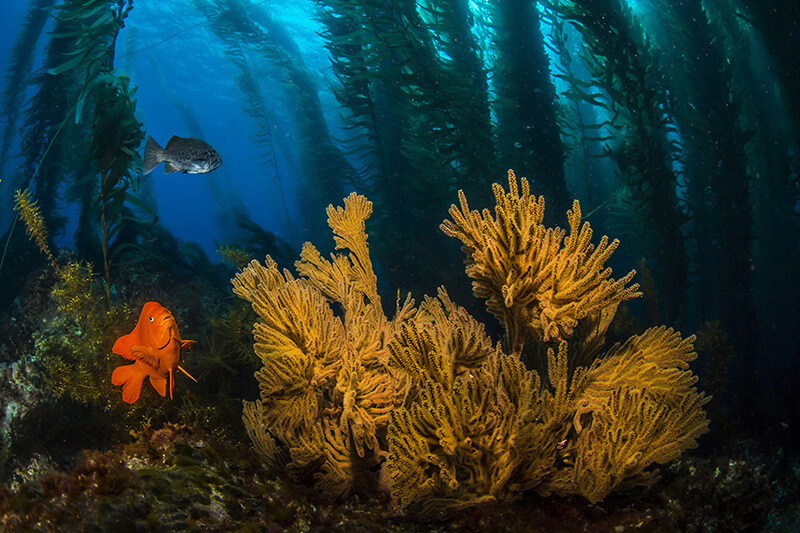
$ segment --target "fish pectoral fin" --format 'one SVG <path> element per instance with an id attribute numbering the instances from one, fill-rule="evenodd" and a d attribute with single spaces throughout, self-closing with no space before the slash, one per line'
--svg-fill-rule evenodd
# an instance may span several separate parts
<path id="1" fill-rule="evenodd" d="M 164 171 L 166 174 L 176 172 L 180 170 L 179 168 L 175 166 L 171 163 L 167 161 L 164 166 Z"/>
<path id="2" fill-rule="evenodd" d="M 135 345 L 131 347 L 131 353 L 135 359 L 156 369 L 160 367 L 160 362 L 158 358 L 151 347 L 140 345 Z"/>
<path id="3" fill-rule="evenodd" d="M 113 346 L 112 351 L 116 354 L 130 360 L 136 360 L 131 353 L 131 347 L 138 342 L 138 324 L 133 332 L 118 338 Z"/>
<path id="4" fill-rule="evenodd" d="M 192 347 L 190 346 L 194 344 L 198 341 L 192 340 L 182 340 L 180 341 L 181 349 L 187 349 Z"/>

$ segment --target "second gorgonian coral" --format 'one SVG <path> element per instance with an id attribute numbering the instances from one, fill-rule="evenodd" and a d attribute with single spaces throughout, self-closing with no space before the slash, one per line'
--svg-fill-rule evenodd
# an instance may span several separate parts
<path id="1" fill-rule="evenodd" d="M 459 191 L 460 209 L 453 205 L 449 211 L 453 221 L 447 220 L 440 226 L 444 233 L 462 241 L 467 257 L 466 273 L 472 278 L 475 296 L 486 299 L 487 308 L 502 324 L 508 335 L 511 350 L 519 355 L 525 342 L 532 338 L 543 343 L 570 339 L 581 321 L 590 322 L 595 326 L 583 329 L 601 331 L 596 336 L 602 338 L 620 302 L 640 296 L 637 284 L 626 287 L 634 275 L 634 270 L 615 282 L 605 264 L 619 244 L 618 239 L 611 242 L 604 236 L 596 247 L 591 243 L 592 231 L 587 221 L 581 225 L 580 205 L 576 199 L 567 215 L 570 228 L 569 234 L 559 228 L 546 228 L 543 224 L 545 198 L 531 195 L 527 179 L 521 179 L 521 196 L 513 170 L 509 172 L 509 192 L 505 192 L 499 184 L 492 184 L 496 202 L 494 218 L 489 210 L 471 211 L 463 192 Z"/>
<path id="2" fill-rule="evenodd" d="M 703 406 L 709 399 L 697 390 L 688 363 L 695 358 L 693 336 L 685 339 L 669 328 L 652 328 L 599 355 L 605 332 L 620 302 L 638 296 L 638 285 L 629 285 L 633 272 L 615 282 L 604 264 L 618 244 L 604 237 L 596 247 L 591 244 L 591 228 L 581 220 L 578 202 L 569 213 L 570 233 L 542 226 L 544 199 L 531 197 L 527 180 L 522 178 L 520 194 L 514 174 L 509 172 L 509 193 L 495 184 L 496 213 L 470 211 L 463 193 L 442 230 L 463 241 L 475 290 L 506 329 L 508 346 L 494 345 L 480 324 L 441 289 L 436 298 L 426 297 L 418 307 L 408 298 L 397 306 L 392 320 L 384 315 L 369 254 L 365 224 L 373 205 L 355 192 L 345 199 L 344 208 L 327 208 L 337 250 L 327 261 L 307 242 L 296 265 L 298 278 L 267 257 L 265 264 L 254 261 L 233 279 L 234 292 L 251 303 L 259 318 L 255 326 L 255 350 L 264 365 L 257 373 L 262 398 L 245 404 L 244 421 L 254 445 L 267 464 L 334 497 L 377 485 L 390 492 L 399 510 L 427 516 L 489 501 L 510 500 L 531 489 L 541 494 L 580 494 L 595 503 L 616 489 L 652 483 L 658 474 L 651 466 L 671 460 L 695 444 L 708 425 Z M 519 357 L 528 342 L 542 355 L 538 371 L 526 368 Z"/>

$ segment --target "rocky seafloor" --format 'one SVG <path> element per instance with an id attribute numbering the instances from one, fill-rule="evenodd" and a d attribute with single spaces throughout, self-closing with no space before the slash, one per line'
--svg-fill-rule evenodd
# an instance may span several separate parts
<path id="1" fill-rule="evenodd" d="M 666 468 L 662 481 L 649 489 L 613 495 L 595 506 L 577 498 L 539 497 L 532 495 L 515 502 L 494 504 L 467 510 L 441 520 L 421 522 L 394 512 L 386 494 L 358 495 L 343 502 L 326 502 L 323 495 L 308 493 L 279 478 L 268 476 L 250 447 L 218 441 L 191 426 L 167 424 L 158 429 L 146 428 L 131 434 L 130 442 L 105 451 L 84 451 L 75 468 L 64 471 L 48 470 L 49 464 L 37 456 L 17 468 L 11 483 L 0 491 L 0 527 L 5 531 L 108 531 L 121 532 L 160 531 L 350 531 L 379 532 L 410 531 L 538 531 L 565 532 L 576 531 L 617 532 L 633 530 L 719 532 L 742 531 L 800 531 L 797 478 L 800 471 L 797 464 L 779 480 L 770 481 L 767 465 L 742 459 L 685 457 Z"/>

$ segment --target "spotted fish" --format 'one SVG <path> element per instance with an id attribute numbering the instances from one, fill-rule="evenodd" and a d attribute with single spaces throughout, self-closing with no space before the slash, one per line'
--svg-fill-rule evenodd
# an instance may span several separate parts
<path id="1" fill-rule="evenodd" d="M 193 138 L 182 138 L 174 135 L 168 142 L 165 148 L 162 147 L 149 135 L 145 147 L 143 162 L 143 174 L 148 174 L 161 162 L 165 162 L 164 173 L 180 172 L 194 174 L 211 172 L 221 165 L 221 159 L 219 155 L 209 144 L 202 140 Z"/>

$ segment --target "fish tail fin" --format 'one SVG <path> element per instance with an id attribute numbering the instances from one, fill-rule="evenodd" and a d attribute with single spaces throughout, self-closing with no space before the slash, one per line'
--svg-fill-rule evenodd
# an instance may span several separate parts
<path id="1" fill-rule="evenodd" d="M 143 159 L 143 174 L 149 174 L 159 163 L 163 161 L 163 150 L 157 142 L 149 134 L 145 147 Z"/>
<path id="2" fill-rule="evenodd" d="M 126 403 L 132 404 L 137 401 L 140 395 L 143 381 L 145 374 L 141 372 L 137 372 L 134 364 L 117 367 L 113 372 L 111 379 L 113 385 L 123 385 L 122 393 L 123 399 Z"/>

